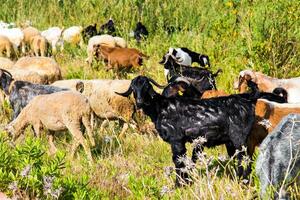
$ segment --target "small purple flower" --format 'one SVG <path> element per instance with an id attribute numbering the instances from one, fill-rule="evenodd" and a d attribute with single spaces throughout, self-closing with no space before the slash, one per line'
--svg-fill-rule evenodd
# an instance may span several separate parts
<path id="1" fill-rule="evenodd" d="M 51 192 L 51 196 L 56 199 L 58 199 L 62 192 L 63 192 L 63 187 L 62 189 L 61 187 Z"/>
<path id="2" fill-rule="evenodd" d="M 20 175 L 23 177 L 27 177 L 29 174 L 31 169 L 31 165 L 28 165 L 21 171 Z"/>
<path id="3" fill-rule="evenodd" d="M 50 194 L 51 194 L 52 186 L 54 178 L 53 176 L 44 176 L 43 179 L 43 186 L 44 184 L 43 188 L 44 192 L 45 195 Z"/>

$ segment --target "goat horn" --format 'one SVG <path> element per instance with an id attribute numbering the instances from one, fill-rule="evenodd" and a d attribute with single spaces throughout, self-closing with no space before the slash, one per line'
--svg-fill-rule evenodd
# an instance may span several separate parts
<path id="1" fill-rule="evenodd" d="M 174 80 L 177 82 L 184 82 L 188 84 L 189 85 L 192 83 L 186 78 L 182 77 L 178 77 Z"/>
<path id="2" fill-rule="evenodd" d="M 132 92 L 132 91 L 131 84 L 127 91 L 123 92 L 125 93 L 120 93 L 115 91 L 115 93 L 124 97 L 128 97 Z"/>
<path id="3" fill-rule="evenodd" d="M 154 84 L 156 86 L 161 89 L 165 88 L 166 87 L 159 84 L 151 78 L 148 78 L 150 82 Z"/>
<path id="4" fill-rule="evenodd" d="M 2 71 L 7 74 L 12 78 L 12 74 L 6 70 L 2 69 L 0 69 Z"/>

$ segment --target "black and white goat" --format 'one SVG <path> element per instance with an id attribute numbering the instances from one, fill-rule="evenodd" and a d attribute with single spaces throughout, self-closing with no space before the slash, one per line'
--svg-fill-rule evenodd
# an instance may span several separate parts
<path id="1" fill-rule="evenodd" d="M 35 84 L 25 81 L 15 81 L 12 76 L 9 72 L 3 69 L 0 69 L 0 82 L 1 86 L 0 87 L 9 98 L 9 101 L 13 109 L 13 119 L 15 119 L 19 114 L 24 107 L 28 104 L 30 100 L 34 98 L 35 96 L 43 94 L 48 94 L 61 91 L 69 90 L 70 89 L 55 87 L 56 86 L 47 85 Z"/>
<path id="2" fill-rule="evenodd" d="M 209 67 L 210 67 L 210 63 L 209 58 L 207 55 L 197 53 L 197 52 L 192 51 L 189 49 L 184 47 L 178 48 L 173 48 L 171 47 L 166 55 L 169 54 L 169 55 L 173 55 L 176 60 L 177 63 L 181 65 L 190 66 L 195 62 L 199 64 L 200 66 L 205 67 L 206 65 Z"/>
<path id="3" fill-rule="evenodd" d="M 255 106 L 253 101 L 234 95 L 226 97 L 222 97 L 203 100 L 180 98 L 167 98 L 155 92 L 151 83 L 158 85 L 154 80 L 144 76 L 138 76 L 132 80 L 131 85 L 125 93 L 116 93 L 127 98 L 132 92 L 135 98 L 137 108 L 143 110 L 145 114 L 149 116 L 154 123 L 157 131 L 162 139 L 171 145 L 173 156 L 173 161 L 175 165 L 177 174 L 176 183 L 177 187 L 181 185 L 181 180 L 188 182 L 188 174 L 184 169 L 186 166 L 181 157 L 186 157 L 186 150 L 185 143 L 193 141 L 200 137 L 206 138 L 204 146 L 211 147 L 223 144 L 226 145 L 229 156 L 233 156 L 237 150 L 242 150 L 242 146 L 247 146 L 247 139 L 255 119 L 254 110 Z M 243 167 L 240 166 L 244 152 L 239 151 L 237 155 L 238 161 L 238 176 L 247 176 L 248 170 L 244 171 Z M 192 160 L 196 162 L 198 153 L 202 151 L 203 146 L 198 145 L 193 150 Z"/>

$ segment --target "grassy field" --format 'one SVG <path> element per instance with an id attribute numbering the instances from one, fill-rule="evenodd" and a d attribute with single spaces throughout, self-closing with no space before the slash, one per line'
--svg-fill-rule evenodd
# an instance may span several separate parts
<path id="1" fill-rule="evenodd" d="M 169 47 L 186 47 L 210 56 L 213 72 L 220 68 L 224 71 L 217 79 L 217 87 L 233 94 L 233 82 L 241 69 L 252 68 L 277 77 L 287 77 L 300 76 L 300 0 L 286 0 L 193 0 L 187 1 L 175 0 L 171 1 L 145 0 L 44 0 L 40 1 L 28 0 L 1 1 L 0 20 L 19 24 L 29 19 L 40 31 L 52 26 L 68 27 L 74 25 L 86 26 L 92 23 L 103 24 L 111 16 L 116 24 L 118 35 L 124 37 L 128 42 L 130 47 L 135 47 L 151 57 L 139 70 L 132 73 L 125 74 L 124 78 L 131 79 L 140 74 L 148 75 L 161 83 L 165 83 L 162 66 L 157 64 Z M 93 149 L 95 164 L 89 166 L 83 151 L 79 152 L 73 160 L 68 154 L 71 139 L 69 134 L 62 134 L 55 139 L 60 150 L 54 157 L 47 154 L 47 140 L 45 136 L 41 140 L 33 138 L 29 127 L 26 131 L 26 137 L 17 141 L 16 146 L 12 145 L 5 133 L 1 133 L 0 142 L 0 190 L 10 195 L 17 195 L 34 199 L 35 195 L 40 199 L 55 199 L 60 192 L 59 199 L 251 199 L 258 196 L 259 186 L 257 178 L 253 172 L 248 185 L 238 181 L 232 169 L 233 161 L 226 157 L 226 151 L 223 146 L 211 149 L 205 149 L 206 156 L 198 163 L 193 171 L 194 184 L 183 188 L 174 188 L 175 174 L 173 170 L 170 147 L 157 136 L 150 134 L 141 134 L 134 129 L 130 129 L 123 140 L 117 136 L 121 128 L 113 121 L 104 132 L 96 131 L 97 148 Z M 55 58 L 60 65 L 65 79 L 77 78 L 89 79 L 116 78 L 113 71 L 106 72 L 101 62 L 91 68 L 85 63 L 86 49 L 67 45 L 64 51 L 57 54 Z M 129 35 L 138 20 L 142 21 L 149 30 L 149 38 L 139 45 Z M 11 110 L 5 103 L 2 107 L 1 125 L 7 124 Z M 163 30 L 165 24 L 183 29 L 170 35 Z M 296 187 L 290 187 L 294 199 L 300 199 L 300 190 Z M 47 178 L 55 177 L 45 189 Z M 190 153 L 192 145 L 187 145 Z"/>

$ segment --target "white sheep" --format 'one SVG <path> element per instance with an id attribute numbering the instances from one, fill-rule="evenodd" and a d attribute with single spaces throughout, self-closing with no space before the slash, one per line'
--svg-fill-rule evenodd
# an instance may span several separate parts
<path id="1" fill-rule="evenodd" d="M 60 46 L 61 50 L 63 49 L 63 39 L 61 37 L 63 31 L 64 30 L 58 27 L 52 27 L 48 29 L 41 32 L 41 35 L 45 37 L 51 45 L 52 47 L 52 53 L 55 53 L 57 51 L 57 47 Z"/>
<path id="2" fill-rule="evenodd" d="M 87 48 L 87 52 L 88 58 L 87 56 L 86 63 L 87 61 L 90 66 L 92 63 L 92 62 L 94 54 L 94 45 L 99 45 L 97 44 L 104 45 L 110 47 L 116 47 L 116 42 L 113 36 L 108 35 L 104 34 L 105 35 L 101 35 L 93 36 L 93 37 L 89 39 Z"/>
<path id="3" fill-rule="evenodd" d="M 83 44 L 83 40 L 81 34 L 81 33 L 83 29 L 82 26 L 73 26 L 71 27 L 70 27 L 64 30 L 62 34 L 63 40 L 68 43 L 76 45 L 80 45 L 81 48 Z"/>
<path id="4" fill-rule="evenodd" d="M 0 57 L 0 68 L 4 69 L 8 69 L 12 68 L 12 67 L 14 64 L 14 62 L 8 58 Z"/>
<path id="5" fill-rule="evenodd" d="M 20 28 L 12 28 L 10 29 L 6 28 L 2 28 L 4 29 L 0 29 L 0 34 L 1 36 L 5 36 L 10 40 L 13 45 L 14 51 L 17 52 L 18 52 L 18 48 L 23 40 L 24 38 L 24 34 Z"/>
<path id="6" fill-rule="evenodd" d="M 127 46 L 127 42 L 125 41 L 126 40 L 120 37 L 114 37 L 115 43 L 116 41 L 116 46 L 122 48 L 126 48 Z"/>
<path id="7" fill-rule="evenodd" d="M 30 124 L 32 125 L 36 136 L 40 136 L 40 129 L 44 127 L 51 131 L 60 131 L 68 129 L 73 137 L 73 140 L 71 150 L 71 156 L 73 156 L 77 148 L 81 143 L 88 157 L 89 161 L 92 161 L 92 157 L 89 145 L 80 129 L 82 124 L 85 126 L 91 145 L 94 146 L 95 142 L 92 132 L 92 111 L 87 98 L 77 92 L 69 91 L 63 91 L 50 94 L 35 96 L 21 112 L 17 118 L 7 125 L 6 130 L 12 135 L 14 139 L 18 138 L 24 129 Z M 53 132 L 49 132 L 50 153 L 57 150 L 53 142 Z"/>

